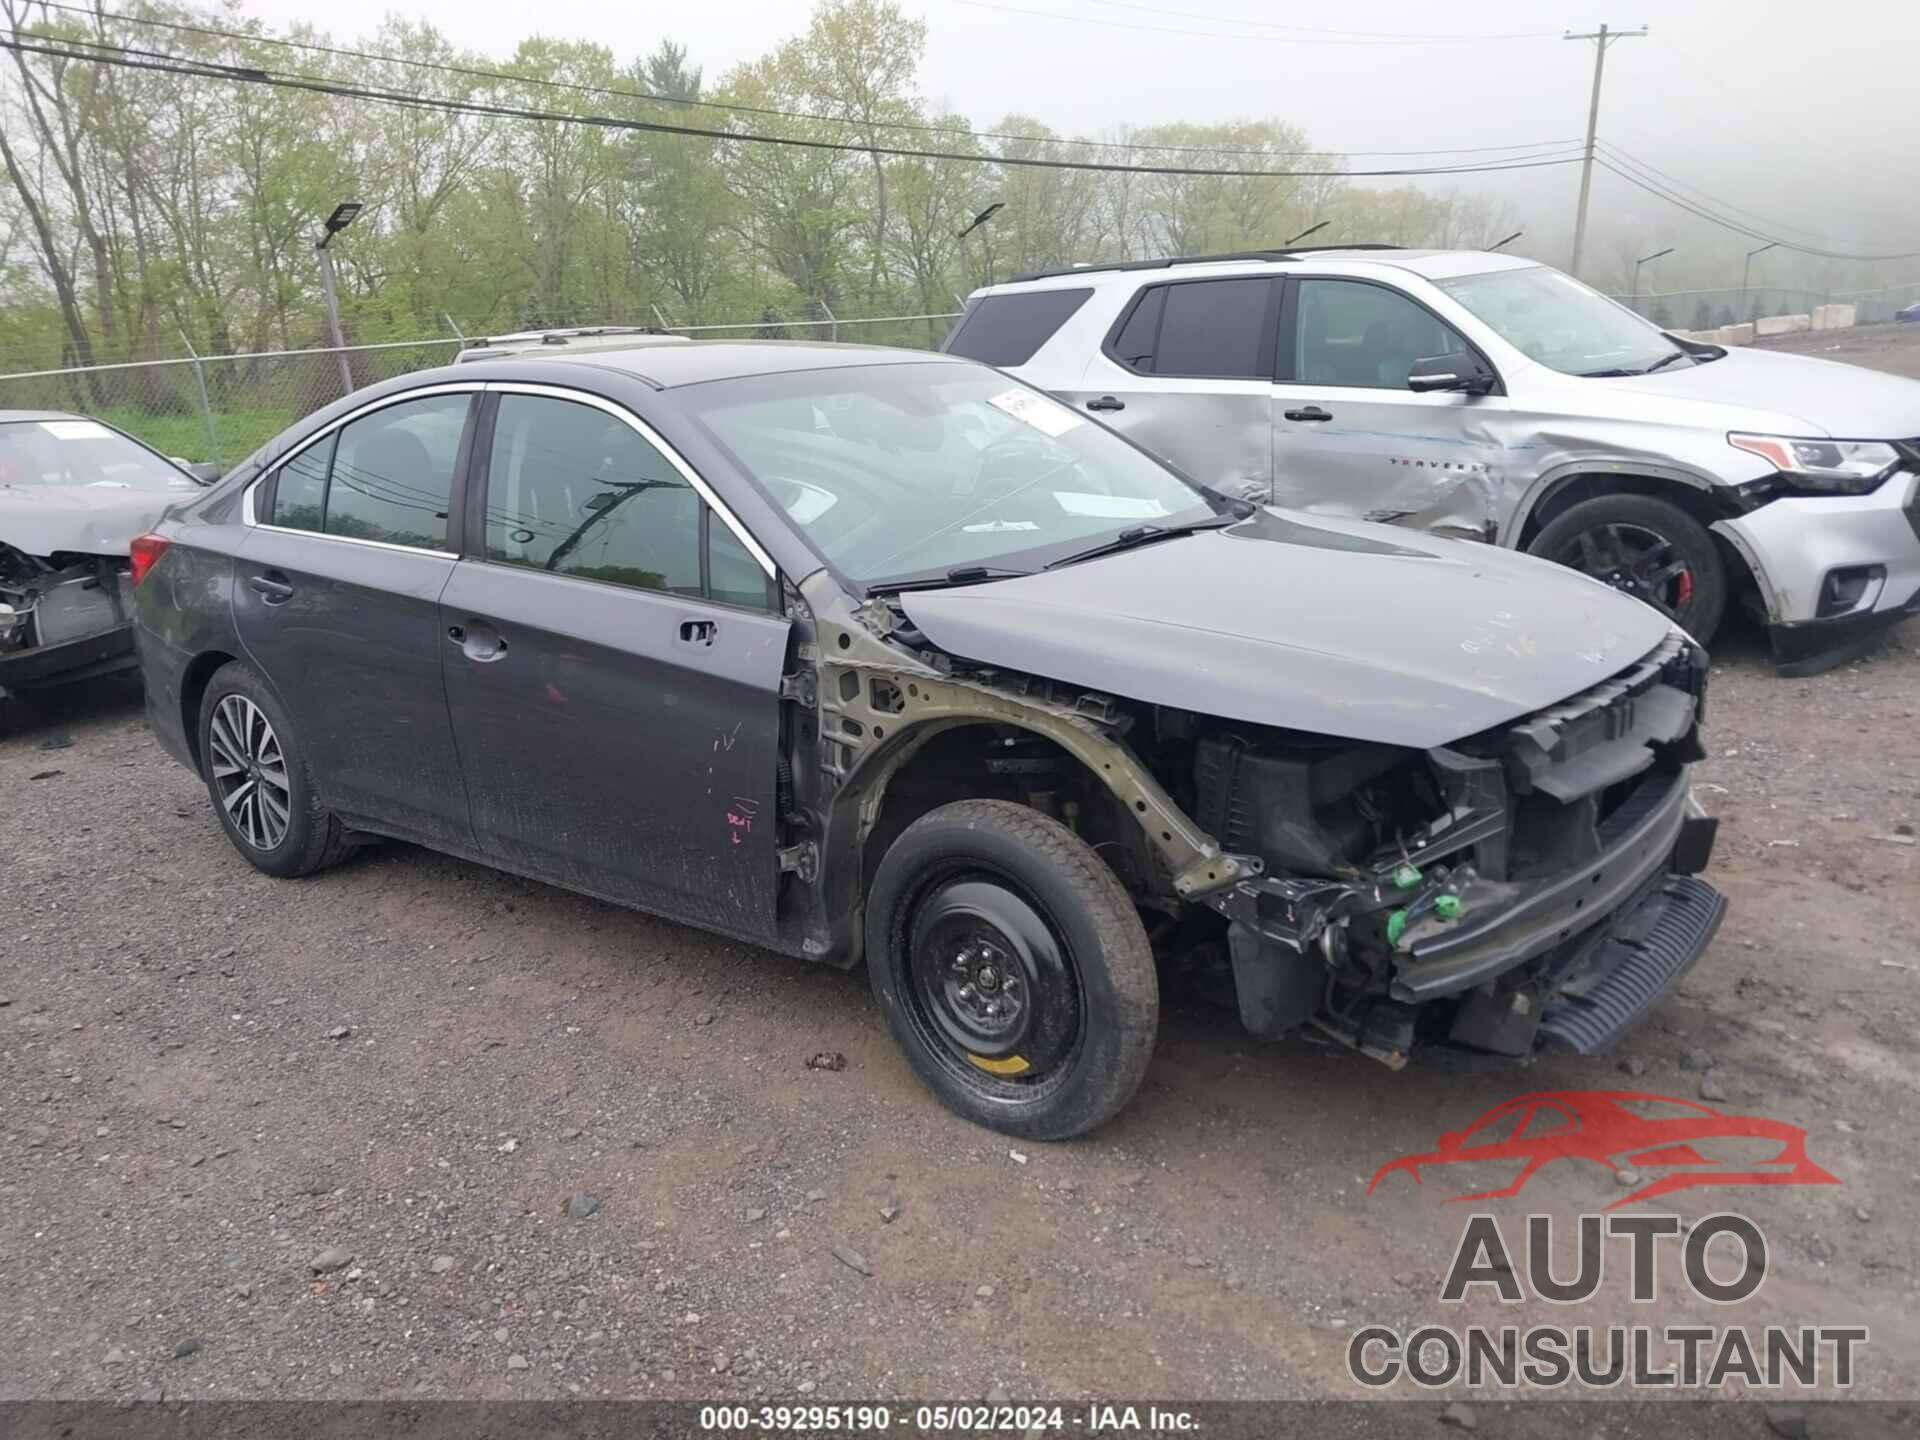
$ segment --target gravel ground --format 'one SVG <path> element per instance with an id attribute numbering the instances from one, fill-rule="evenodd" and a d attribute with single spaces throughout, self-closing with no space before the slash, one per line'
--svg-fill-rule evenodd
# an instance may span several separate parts
<path id="1" fill-rule="evenodd" d="M 0 705 L 0 871 L 13 898 L 0 933 L 0 1397 L 988 1397 L 1305 1398 L 1356 1394 L 1344 1358 L 1355 1325 L 1569 1320 L 1562 1306 L 1442 1305 L 1437 1291 L 1466 1217 L 1440 1184 L 1365 1186 L 1375 1168 L 1523 1090 L 1624 1087 L 1695 1098 L 1801 1125 L 1837 1187 L 1686 1191 L 1641 1208 L 1696 1217 L 1729 1207 L 1755 1219 L 1771 1242 L 1769 1278 L 1738 1320 L 1869 1325 L 1860 1393 L 1914 1396 L 1919 1155 L 1914 1031 L 1920 1008 L 1920 955 L 1911 941 L 1920 877 L 1920 628 L 1907 625 L 1876 655 L 1811 680 L 1777 679 L 1751 633 L 1731 633 L 1717 654 L 1700 796 L 1723 821 L 1712 874 L 1734 907 L 1714 947 L 1621 1056 L 1510 1067 L 1422 1061 L 1399 1073 L 1308 1039 L 1255 1045 L 1225 1015 L 1174 997 L 1148 1084 L 1119 1121 L 1082 1143 L 1017 1146 L 949 1115 L 915 1081 L 858 980 L 402 845 L 378 848 L 310 881 L 278 882 L 251 871 L 216 829 L 202 785 L 158 751 L 126 684 L 91 685 L 46 708 Z M 1606 1173 L 1571 1161 L 1545 1169 L 1519 1198 L 1487 1203 L 1515 1235 L 1528 1212 L 1571 1220 L 1620 1196 Z M 1728 1324 L 1729 1316 L 1669 1288 L 1639 1314 L 1612 1282 L 1578 1321 Z"/>

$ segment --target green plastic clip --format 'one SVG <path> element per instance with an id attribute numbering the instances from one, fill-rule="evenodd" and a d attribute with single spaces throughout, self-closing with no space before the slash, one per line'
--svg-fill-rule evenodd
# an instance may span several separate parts
<path id="1" fill-rule="evenodd" d="M 1408 922 L 1408 911 L 1404 909 L 1396 909 L 1389 914 L 1385 932 L 1390 945 L 1396 944 L 1404 932 Z"/>
<path id="2" fill-rule="evenodd" d="M 1411 888 L 1422 880 L 1422 871 L 1416 866 L 1410 863 L 1402 863 L 1392 872 L 1391 881 L 1395 887 L 1403 889 Z"/>
<path id="3" fill-rule="evenodd" d="M 1443 894 L 1436 897 L 1434 903 L 1434 912 L 1439 918 L 1450 921 L 1459 918 L 1463 911 L 1462 901 L 1459 896 L 1451 894 Z"/>

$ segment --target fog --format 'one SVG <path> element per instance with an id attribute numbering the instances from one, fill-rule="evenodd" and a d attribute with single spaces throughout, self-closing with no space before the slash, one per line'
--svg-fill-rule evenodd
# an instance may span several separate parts
<path id="1" fill-rule="evenodd" d="M 929 28 L 921 91 L 986 126 L 1007 113 L 1031 114 L 1065 134 L 1097 135 L 1119 125 L 1273 117 L 1298 125 L 1328 151 L 1386 151 L 1576 141 L 1583 135 L 1595 47 L 1561 32 L 1648 25 L 1651 34 L 1609 47 L 1599 134 L 1623 152 L 1714 198 L 1757 231 L 1832 250 L 1876 254 L 1920 249 L 1920 4 L 1839 0 L 1816 7 L 1758 0 L 1692 0 L 1610 9 L 1559 0 L 1489 0 L 1446 8 L 1421 0 L 1363 0 L 1334 7 L 1269 7 L 1233 0 L 907 0 Z M 711 81 L 805 26 L 807 6 L 797 0 L 705 0 L 697 6 L 638 7 L 625 0 L 578 0 L 540 30 L 557 38 L 597 40 L 625 62 L 667 36 L 686 44 Z M 1642 282 L 1662 288 L 1736 284 L 1744 251 L 1760 243 L 1707 224 L 1603 171 L 1596 171 L 1587 278 L 1612 288 L 1624 287 L 1633 255 L 1677 246 Z M 505 55 L 539 23 L 535 11 L 496 0 L 335 0 L 319 18 L 304 0 L 244 0 L 243 10 L 277 30 L 306 19 L 341 35 L 369 34 L 388 11 L 429 19 L 462 46 Z M 1436 188 L 1483 189 L 1511 202 L 1528 235 L 1514 249 L 1565 264 L 1578 183 L 1578 165 L 1422 181 Z M 1756 261 L 1756 284 L 1861 285 L 1920 279 L 1920 258 L 1870 267 L 1831 264 L 1778 250 Z M 1352 156 L 1349 167 L 1469 162 L 1482 156 Z M 1356 33 L 1535 37 L 1385 44 Z M 1346 32 L 1284 38 L 1281 24 Z"/>

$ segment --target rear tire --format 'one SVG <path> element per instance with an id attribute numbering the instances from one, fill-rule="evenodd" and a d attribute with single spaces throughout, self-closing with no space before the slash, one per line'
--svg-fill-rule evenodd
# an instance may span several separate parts
<path id="1" fill-rule="evenodd" d="M 218 818 L 234 847 L 259 870 L 284 879 L 306 875 L 336 864 L 353 848 L 348 832 L 319 801 L 303 749 L 292 724 L 273 692 L 251 668 L 237 661 L 224 666 L 210 679 L 201 701 L 198 728 L 200 765 Z"/>
<path id="2" fill-rule="evenodd" d="M 1724 615 L 1729 580 L 1721 553 L 1707 529 L 1679 506 L 1652 496 L 1619 492 L 1575 504 L 1543 527 L 1527 548 L 1529 553 L 1562 563 L 1662 608 L 1703 645 L 1710 641 Z"/>
<path id="3" fill-rule="evenodd" d="M 1053 1140 L 1084 1134 L 1115 1115 L 1135 1093 L 1150 1063 L 1158 1020 L 1158 984 L 1152 952 L 1137 912 L 1114 872 L 1073 831 L 1028 807 L 1000 800 L 967 800 L 940 806 L 910 825 L 889 848 L 876 873 L 865 908 L 868 969 L 874 993 L 916 1073 L 951 1109 L 976 1123 L 1022 1138 Z"/>

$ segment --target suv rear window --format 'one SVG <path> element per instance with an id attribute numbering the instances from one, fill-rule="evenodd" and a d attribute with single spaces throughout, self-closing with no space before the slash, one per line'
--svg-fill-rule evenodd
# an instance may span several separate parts
<path id="1" fill-rule="evenodd" d="M 1277 284 L 1265 277 L 1179 282 L 1144 289 L 1107 348 L 1110 357 L 1138 373 L 1166 376 L 1273 379 Z"/>
<path id="2" fill-rule="evenodd" d="M 1023 365 L 1090 298 L 1092 288 L 1073 288 L 983 297 L 969 310 L 945 344 L 946 352 L 987 364 L 1002 367 Z"/>

